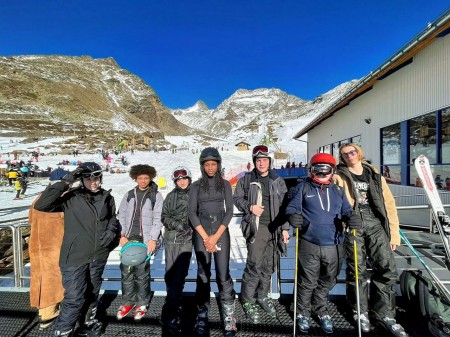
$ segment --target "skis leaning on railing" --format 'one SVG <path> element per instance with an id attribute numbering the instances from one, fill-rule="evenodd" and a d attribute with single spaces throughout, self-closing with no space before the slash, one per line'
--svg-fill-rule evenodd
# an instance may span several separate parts
<path id="1" fill-rule="evenodd" d="M 442 239 L 446 257 L 445 258 L 446 266 L 450 271 L 450 217 L 446 214 L 432 175 L 428 159 L 424 155 L 420 155 L 415 161 L 415 167 L 419 176 L 422 181 L 424 189 L 430 203 L 438 231 Z"/>

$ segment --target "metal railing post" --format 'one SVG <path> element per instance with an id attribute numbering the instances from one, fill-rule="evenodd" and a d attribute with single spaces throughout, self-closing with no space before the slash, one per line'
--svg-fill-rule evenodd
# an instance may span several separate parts
<path id="1" fill-rule="evenodd" d="M 21 227 L 22 226 L 19 225 L 15 226 L 16 234 L 16 248 L 17 262 L 18 262 L 16 270 L 17 270 L 17 273 L 18 283 L 14 286 L 19 287 L 23 287 L 24 264 L 23 261 L 23 251 L 22 236 Z"/>
<path id="2" fill-rule="evenodd" d="M 19 263 L 20 265 L 17 249 L 17 229 L 15 226 L 11 226 L 12 235 L 13 253 L 13 261 L 14 281 L 14 286 L 17 287 L 20 283 L 20 277 L 18 269 Z"/>

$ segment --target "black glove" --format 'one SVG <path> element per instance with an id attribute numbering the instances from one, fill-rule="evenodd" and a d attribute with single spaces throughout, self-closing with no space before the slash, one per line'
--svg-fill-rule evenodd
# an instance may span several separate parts
<path id="1" fill-rule="evenodd" d="M 345 218 L 343 219 L 346 223 L 348 228 L 349 227 L 351 229 L 357 229 L 357 230 L 362 228 L 362 221 L 359 215 L 357 214 L 352 214 L 349 218 Z"/>
<path id="2" fill-rule="evenodd" d="M 68 184 L 74 183 L 77 179 L 81 178 L 82 172 L 82 170 L 78 168 L 73 171 L 66 174 L 61 178 L 62 181 L 67 183 Z"/>
<path id="3" fill-rule="evenodd" d="M 78 179 L 82 177 L 82 175 L 83 169 L 77 168 L 76 169 L 71 172 L 71 174 L 75 177 L 73 178 Z"/>
<path id="4" fill-rule="evenodd" d="M 61 181 L 66 182 L 64 183 L 70 184 L 74 183 L 76 179 L 75 178 L 72 173 L 68 173 L 64 175 L 61 179 Z"/>
<path id="5" fill-rule="evenodd" d="M 114 231 L 110 230 L 107 230 L 100 236 L 99 241 L 100 239 L 100 245 L 103 247 L 109 247 L 112 243 L 118 236 Z"/>
<path id="6" fill-rule="evenodd" d="M 303 217 L 301 214 L 295 213 L 288 216 L 288 221 L 291 226 L 295 228 L 301 228 L 303 225 Z"/>

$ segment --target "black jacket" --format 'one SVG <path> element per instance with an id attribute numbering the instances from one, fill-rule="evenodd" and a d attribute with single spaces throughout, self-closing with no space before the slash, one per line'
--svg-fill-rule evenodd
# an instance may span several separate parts
<path id="1" fill-rule="evenodd" d="M 256 204 L 258 199 L 258 195 L 261 195 L 261 187 L 257 177 L 256 168 L 252 172 L 246 173 L 244 177 L 240 178 L 236 186 L 233 198 L 234 205 L 239 209 L 237 210 L 244 212 L 241 224 L 241 229 L 245 238 L 248 243 L 252 243 L 255 239 L 259 224 L 256 216 L 250 212 L 250 206 Z M 286 202 L 285 196 L 287 192 L 287 188 L 284 180 L 280 177 L 272 170 L 269 171 L 270 185 L 270 215 L 271 223 L 269 227 L 270 232 L 285 230 L 289 230 L 289 225 L 286 217 L 284 213 Z M 249 186 L 245 186 L 247 182 Z"/>
<path id="2" fill-rule="evenodd" d="M 102 189 L 97 193 L 91 193 L 82 188 L 68 191 L 69 186 L 64 182 L 58 182 L 47 187 L 44 191 L 39 199 L 34 205 L 34 209 L 45 212 L 64 212 L 64 233 L 63 242 L 61 247 L 60 262 L 60 266 L 76 266 L 92 262 L 96 260 L 108 257 L 110 251 L 117 246 L 121 230 L 120 225 L 116 218 L 116 209 L 114 199 L 110 192 Z M 100 213 L 95 205 L 99 205 Z M 69 192 L 63 195 L 65 191 Z"/>
<path id="3" fill-rule="evenodd" d="M 165 228 L 164 237 L 164 242 L 169 244 L 172 243 L 186 243 L 192 241 L 192 235 L 193 231 L 188 219 L 188 194 L 190 189 L 190 186 L 183 190 L 176 186 L 166 197 L 163 204 L 162 221 Z"/>

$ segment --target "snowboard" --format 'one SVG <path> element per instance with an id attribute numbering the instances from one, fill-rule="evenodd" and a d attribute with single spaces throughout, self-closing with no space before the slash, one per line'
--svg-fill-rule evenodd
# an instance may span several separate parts
<path id="1" fill-rule="evenodd" d="M 446 214 L 431 172 L 431 170 L 428 159 L 424 155 L 420 155 L 415 161 L 415 167 L 420 179 L 422 180 L 424 190 L 430 203 L 437 228 L 443 242 L 444 249 L 446 258 L 445 257 L 446 266 L 450 271 L 450 229 L 449 218 Z"/>

